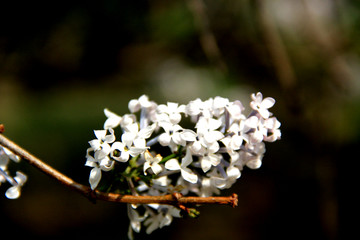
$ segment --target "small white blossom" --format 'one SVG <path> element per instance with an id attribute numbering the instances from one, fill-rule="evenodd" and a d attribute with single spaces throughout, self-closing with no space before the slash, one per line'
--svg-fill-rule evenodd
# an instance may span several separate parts
<path id="1" fill-rule="evenodd" d="M 245 109 L 241 102 L 237 100 L 238 101 L 230 102 L 226 107 L 226 108 L 230 115 L 233 120 L 236 121 L 240 120 L 245 119 L 245 115 L 242 114 L 242 113 Z"/>
<path id="2" fill-rule="evenodd" d="M 145 148 L 146 146 L 146 139 L 150 137 L 154 130 L 155 130 L 156 126 L 155 124 L 150 125 L 142 129 L 139 129 L 139 125 L 136 123 L 134 123 L 129 125 L 125 128 L 125 132 L 123 133 L 121 138 L 124 143 L 129 147 L 133 145 L 136 147 Z"/>
<path id="3" fill-rule="evenodd" d="M 162 168 L 160 164 L 159 163 L 162 159 L 161 155 L 159 154 L 157 154 L 154 158 L 149 151 L 147 151 L 144 153 L 145 159 L 144 168 L 143 166 L 144 175 L 147 175 L 146 170 L 150 168 L 154 173 L 156 175 L 162 171 Z"/>
<path id="4" fill-rule="evenodd" d="M 130 222 L 128 234 L 129 239 L 134 239 L 133 236 L 133 231 L 139 233 L 141 229 L 141 222 L 142 222 L 146 219 L 147 215 L 146 213 L 144 216 L 140 216 L 138 212 L 130 205 L 132 204 L 127 204 L 127 211 Z"/>
<path id="5" fill-rule="evenodd" d="M 93 167 L 94 168 L 90 171 L 89 180 L 90 185 L 93 190 L 97 187 L 101 179 L 102 174 L 101 171 L 109 171 L 113 168 L 114 164 L 114 160 L 113 162 L 107 155 L 105 156 L 100 152 L 98 151 L 94 153 L 94 157 L 90 155 L 90 152 L 94 150 L 90 147 L 87 151 L 87 156 L 86 154 L 87 162 L 86 160 L 85 166 Z"/>
<path id="6" fill-rule="evenodd" d="M 243 152 L 242 158 L 244 159 L 243 161 L 245 162 L 246 166 L 252 169 L 257 169 L 262 165 L 262 161 L 263 155 L 265 152 L 265 144 L 262 142 L 261 142 L 254 145 L 249 145 L 248 143 L 245 147 L 247 148 L 247 151 Z"/>
<path id="7" fill-rule="evenodd" d="M 173 146 L 180 145 L 184 146 L 186 143 L 186 141 L 181 137 L 181 133 L 183 129 L 181 126 L 176 124 L 174 126 L 172 123 L 168 122 L 159 122 L 159 126 L 163 128 L 165 132 L 160 135 L 158 141 L 159 139 L 159 143 L 163 146 Z"/>
<path id="8" fill-rule="evenodd" d="M 221 155 L 213 153 L 208 153 L 204 155 L 206 156 L 201 157 L 200 160 L 201 167 L 204 172 L 205 173 L 209 171 L 212 166 L 218 166 L 221 161 Z"/>
<path id="9" fill-rule="evenodd" d="M 255 96 L 255 94 L 250 95 L 253 100 L 250 104 L 251 108 L 259 112 L 259 113 L 262 117 L 266 119 L 269 118 L 270 114 L 271 113 L 267 110 L 270 108 L 275 104 L 275 100 L 273 98 L 269 97 L 263 99 L 263 97 L 262 93 L 258 92 Z"/>
<path id="10" fill-rule="evenodd" d="M 257 118 L 256 116 L 252 116 L 249 120 L 251 119 L 252 124 L 250 125 L 255 125 L 254 128 L 254 132 L 250 134 L 250 142 L 255 144 L 258 143 L 262 142 L 267 135 L 268 131 L 268 130 L 264 125 L 265 120 L 262 118 Z"/>
<path id="11" fill-rule="evenodd" d="M 172 159 L 168 160 L 165 164 L 165 168 L 166 168 L 169 170 L 180 170 L 181 172 L 181 176 L 187 181 L 191 183 L 196 183 L 198 180 L 198 176 L 189 169 L 188 166 L 192 163 L 193 159 L 192 158 L 191 151 L 187 149 L 186 154 L 184 158 L 182 158 L 181 166 L 179 163 L 177 159 Z"/>
<path id="12" fill-rule="evenodd" d="M 111 158 L 112 158 L 120 162 L 126 162 L 129 160 L 130 156 L 134 157 L 139 155 L 144 152 L 147 148 L 145 147 L 136 147 L 131 145 L 129 146 L 122 142 L 117 141 L 112 144 L 110 154 Z"/>
<path id="13" fill-rule="evenodd" d="M 144 225 L 147 226 L 146 233 L 150 234 L 155 230 L 159 228 L 161 229 L 162 227 L 170 225 L 173 219 L 173 217 L 180 217 L 180 210 L 172 206 L 160 206 L 158 210 L 159 213 L 150 217 L 146 220 L 144 221 Z"/>
<path id="14" fill-rule="evenodd" d="M 214 183 L 214 179 L 206 177 L 204 177 L 201 182 L 201 189 L 199 195 L 202 197 L 206 197 L 213 196 L 215 193 L 216 195 L 220 194 L 220 190 L 216 187 Z"/>
<path id="15" fill-rule="evenodd" d="M 157 111 L 161 114 L 165 114 L 168 116 L 169 120 L 172 124 L 177 124 L 180 122 L 181 118 L 181 113 L 184 113 L 185 111 L 185 105 L 179 105 L 178 103 L 168 102 L 167 105 L 162 104 L 157 107 Z M 162 119 L 164 119 L 163 117 Z"/>
<path id="16" fill-rule="evenodd" d="M 8 169 L 8 165 L 11 161 L 9 160 L 11 160 L 17 163 L 20 161 L 20 157 L 15 154 L 7 148 L 0 145 L 0 185 L 5 182 L 9 182 L 12 186 L 5 191 L 5 196 L 9 199 L 16 199 L 20 196 L 21 192 L 21 188 L 27 180 L 27 176 L 23 173 L 19 171 L 16 172 L 16 176 L 12 177 L 7 169 Z"/>
<path id="17" fill-rule="evenodd" d="M 273 142 L 280 139 L 281 137 L 281 132 L 279 128 L 280 128 L 281 124 L 275 117 L 271 117 L 271 118 L 265 120 L 264 127 L 268 129 L 268 135 L 264 137 L 264 140 L 269 142 Z M 269 134 L 270 132 L 270 136 Z"/>
<path id="18" fill-rule="evenodd" d="M 213 116 L 213 110 L 212 112 L 213 106 L 213 99 L 211 98 L 203 102 L 202 100 L 198 98 L 198 99 L 189 102 L 189 103 L 186 107 L 186 114 L 187 114 L 193 117 L 202 116 L 206 118 L 209 118 Z"/>
<path id="19" fill-rule="evenodd" d="M 21 188 L 27 180 L 27 176 L 21 172 L 17 171 L 19 172 L 16 172 L 16 177 L 15 175 L 14 179 L 16 183 L 16 184 L 11 187 L 6 191 L 5 196 L 10 199 L 16 199 L 20 196 L 21 192 L 20 193 Z"/>
<path id="20" fill-rule="evenodd" d="M 101 158 L 109 154 L 111 149 L 111 148 L 109 144 L 115 141 L 114 130 L 110 128 L 106 130 L 95 130 L 94 133 L 97 138 L 98 139 L 96 139 L 89 141 L 89 143 L 93 150 L 98 152 L 98 155 L 101 151 L 100 159 Z M 108 133 L 110 134 L 106 135 L 108 131 L 110 132 Z"/>
<path id="21" fill-rule="evenodd" d="M 142 108 L 149 108 L 154 106 L 155 104 L 154 102 L 150 101 L 149 100 L 148 96 L 144 95 L 143 95 L 138 99 L 133 99 L 129 102 L 128 107 L 131 113 L 137 112 Z"/>
<path id="22" fill-rule="evenodd" d="M 226 108 L 229 104 L 230 103 L 229 99 L 217 96 L 216 96 L 213 101 L 213 103 L 212 112 L 215 117 L 220 117 L 224 112 Z"/>
<path id="23" fill-rule="evenodd" d="M 104 109 L 104 114 L 106 115 L 107 119 L 104 124 L 104 129 L 108 129 L 111 128 L 113 129 L 120 125 L 121 121 L 122 121 L 122 117 L 114 113 L 107 109 Z"/>
<path id="24" fill-rule="evenodd" d="M 219 144 L 218 141 L 224 137 L 223 133 L 217 130 L 221 126 L 222 122 L 219 120 L 211 118 L 200 117 L 200 118 L 195 127 L 196 129 L 197 127 L 197 137 L 199 138 L 202 145 L 211 152 L 217 152 L 219 148 Z"/>
<path id="25" fill-rule="evenodd" d="M 245 121 L 241 121 L 240 123 L 236 122 L 231 125 L 228 130 L 229 135 L 222 139 L 221 140 L 227 148 L 228 152 L 239 150 L 242 145 L 244 141 L 247 142 L 249 141 L 249 137 L 247 133 L 250 129 L 251 128 L 247 127 Z"/>

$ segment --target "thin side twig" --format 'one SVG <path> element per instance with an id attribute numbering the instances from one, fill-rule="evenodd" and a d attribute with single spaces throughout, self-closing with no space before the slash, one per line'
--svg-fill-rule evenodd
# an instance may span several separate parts
<path id="1" fill-rule="evenodd" d="M 136 204 L 154 204 L 152 203 L 180 206 L 198 204 L 212 204 L 229 205 L 233 207 L 236 207 L 238 203 L 238 196 L 234 194 L 230 196 L 210 197 L 185 197 L 181 194 L 177 193 L 160 196 L 144 196 L 124 195 L 112 193 L 107 193 L 97 190 L 93 190 L 89 187 L 79 183 L 55 169 L 10 140 L 2 134 L 0 134 L 0 145 L 7 148 L 31 165 L 35 167 L 44 173 L 60 182 L 66 186 L 87 197 L 93 200 L 99 199 L 100 200 L 114 202 Z"/>

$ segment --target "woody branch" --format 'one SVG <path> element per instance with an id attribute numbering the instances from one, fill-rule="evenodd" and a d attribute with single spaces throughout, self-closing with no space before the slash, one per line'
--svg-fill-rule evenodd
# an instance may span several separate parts
<path id="1" fill-rule="evenodd" d="M 99 199 L 100 200 L 113 202 L 137 204 L 154 204 L 152 203 L 180 206 L 199 204 L 212 204 L 229 205 L 236 208 L 238 201 L 238 197 L 235 193 L 230 196 L 206 197 L 193 197 L 195 196 L 184 197 L 181 193 L 177 193 L 160 196 L 142 196 L 126 195 L 102 192 L 98 190 L 93 190 L 87 186 L 79 183 L 50 166 L 15 143 L 3 135 L 3 125 L 1 125 L 0 138 L 0 145 L 4 146 L 20 157 L 28 163 L 44 173 L 60 182 L 66 186 L 87 197 L 93 200 Z"/>

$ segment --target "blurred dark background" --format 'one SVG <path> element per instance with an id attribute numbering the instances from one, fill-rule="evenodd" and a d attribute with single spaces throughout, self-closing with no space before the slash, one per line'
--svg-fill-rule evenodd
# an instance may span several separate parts
<path id="1" fill-rule="evenodd" d="M 121 115 L 127 113 L 127 102 L 144 94 L 159 103 L 174 101 L 185 103 L 198 97 L 205 99 L 219 95 L 233 100 L 240 99 L 245 105 L 250 102 L 250 93 L 260 91 L 266 96 L 273 96 L 278 101 L 272 111 L 282 123 L 282 141 L 268 144 L 262 167 L 258 170 L 245 169 L 237 184 L 221 194 L 238 193 L 240 205 L 234 209 L 223 206 L 202 206 L 200 219 L 175 219 L 171 226 L 155 231 L 152 235 L 140 234 L 137 239 L 242 239 L 339 239 L 356 238 L 357 215 L 355 211 L 359 199 L 356 195 L 355 181 L 360 135 L 360 2 L 340 0 L 228 0 L 118 1 L 114 0 L 92 1 L 15 1 L 4 1 L 0 7 L 0 122 L 5 125 L 5 135 L 54 167 L 82 183 L 87 184 L 90 169 L 84 166 L 88 141 L 93 139 L 93 129 L 101 129 L 105 120 L 102 110 L 106 107 Z M 0 187 L 1 228 L 15 237 L 55 238 L 74 237 L 125 239 L 129 228 L 125 205 L 102 202 L 93 203 L 23 163 L 9 166 L 24 171 L 29 178 L 18 200 L 9 200 L 4 196 L 7 186 Z"/>

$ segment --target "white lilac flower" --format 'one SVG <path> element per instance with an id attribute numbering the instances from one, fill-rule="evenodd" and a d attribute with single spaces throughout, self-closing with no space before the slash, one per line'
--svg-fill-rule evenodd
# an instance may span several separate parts
<path id="1" fill-rule="evenodd" d="M 134 157 L 139 155 L 144 152 L 147 148 L 148 147 L 136 147 L 131 145 L 129 146 L 122 142 L 117 141 L 113 143 L 111 147 L 110 154 L 111 158 L 112 158 L 120 162 L 126 162 L 129 160 L 130 156 Z"/>
<path id="2" fill-rule="evenodd" d="M 94 151 L 98 152 L 98 155 L 101 151 L 101 153 L 99 157 L 101 158 L 109 154 L 111 149 L 110 145 L 109 144 L 115 141 L 115 139 L 114 130 L 110 128 L 106 130 L 94 130 L 94 133 L 97 138 L 98 139 L 96 139 L 89 141 L 89 143 L 91 147 Z M 108 131 L 109 133 L 110 134 L 106 135 Z"/>
<path id="3" fill-rule="evenodd" d="M 201 144 L 206 148 L 210 150 L 210 152 L 217 152 L 219 149 L 219 145 L 217 141 L 223 138 L 225 136 L 221 132 L 217 130 L 221 125 L 222 123 L 221 121 L 216 119 L 210 118 L 200 117 L 195 127 L 196 129 L 197 127 L 197 137 L 201 140 Z"/>
<path id="4" fill-rule="evenodd" d="M 256 116 L 252 116 L 251 119 L 255 121 L 250 121 L 255 123 L 254 132 L 249 134 L 250 136 L 250 142 L 254 144 L 256 144 L 262 142 L 267 135 L 268 131 L 268 130 L 264 125 L 265 119 L 261 118 L 257 118 Z"/>
<path id="5" fill-rule="evenodd" d="M 167 105 L 162 104 L 158 106 L 157 105 L 157 110 L 159 113 L 160 114 L 165 114 L 168 116 L 169 120 L 172 124 L 177 124 L 180 122 L 181 118 L 181 113 L 184 113 L 185 111 L 185 105 L 179 105 L 178 103 L 168 102 Z"/>
<path id="6" fill-rule="evenodd" d="M 148 175 L 147 174 L 146 170 L 150 168 L 152 168 L 151 169 L 155 175 L 156 175 L 162 171 L 162 168 L 160 164 L 158 163 L 162 160 L 162 156 L 159 154 L 157 154 L 154 158 L 149 151 L 147 151 L 144 153 L 145 161 L 143 169 L 144 175 Z"/>
<path id="7" fill-rule="evenodd" d="M 168 187 L 169 186 L 171 181 L 168 177 L 169 176 L 164 175 L 166 176 L 162 176 L 152 180 L 153 186 L 166 187 Z M 162 187 L 161 189 L 163 189 Z"/>
<path id="8" fill-rule="evenodd" d="M 188 149 L 187 148 L 186 154 L 182 160 L 181 164 L 180 165 L 177 159 L 172 159 L 168 160 L 165 164 L 165 168 L 169 170 L 180 170 L 181 174 L 182 177 L 187 181 L 194 184 L 195 182 L 196 184 L 198 180 L 198 176 L 194 173 L 188 167 L 192 162 L 193 161 L 191 151 Z"/>
<path id="9" fill-rule="evenodd" d="M 262 165 L 262 161 L 263 155 L 265 152 L 265 144 L 262 142 L 255 144 L 246 144 L 245 146 L 246 150 L 241 152 L 240 155 L 241 153 L 244 163 L 245 161 L 246 166 L 252 169 L 257 169 Z"/>
<path id="10" fill-rule="evenodd" d="M 268 129 L 268 135 L 264 137 L 264 140 L 269 142 L 273 142 L 280 139 L 281 137 L 281 132 L 279 128 L 280 128 L 281 124 L 275 117 L 271 117 L 271 118 L 265 120 L 264 127 Z M 270 136 L 269 134 L 270 132 Z"/>
<path id="11" fill-rule="evenodd" d="M 245 109 L 241 102 L 237 100 L 233 102 L 230 102 L 226 107 L 226 108 L 229 113 L 231 117 L 234 121 L 237 121 L 245 119 L 245 115 L 242 114 L 242 113 Z"/>
<path id="12" fill-rule="evenodd" d="M 5 147 L 4 147 L 0 145 L 0 185 L 5 182 L 11 183 L 12 187 L 8 188 L 5 194 L 5 196 L 9 199 L 16 199 L 20 196 L 21 192 L 21 188 L 27 180 L 27 176 L 23 173 L 19 171 L 16 172 L 16 176 L 14 177 L 11 176 L 7 169 L 9 164 L 11 160 L 17 163 L 20 161 L 20 157 L 16 155 L 11 151 Z"/>
<path id="13" fill-rule="evenodd" d="M 186 141 L 181 137 L 181 133 L 183 129 L 180 125 L 175 124 L 175 125 L 169 122 L 162 121 L 164 122 L 159 122 L 159 126 L 163 128 L 165 132 L 161 134 L 160 135 L 158 140 L 161 145 L 164 146 L 171 146 L 175 147 L 176 145 L 180 145 L 184 146 L 186 143 Z"/>
<path id="14" fill-rule="evenodd" d="M 240 123 L 236 122 L 235 122 L 230 126 L 228 130 L 228 134 L 225 138 L 221 139 L 221 142 L 223 142 L 229 152 L 231 152 L 239 150 L 242 145 L 244 141 L 249 143 L 249 137 L 247 133 L 250 129 L 251 128 L 247 127 L 245 121 L 240 121 Z"/>
<path id="15" fill-rule="evenodd" d="M 146 233 L 150 234 L 155 230 L 159 228 L 161 229 L 162 227 L 170 225 L 173 219 L 173 217 L 180 217 L 180 210 L 172 206 L 160 206 L 158 209 L 158 214 L 154 214 L 150 217 L 144 221 L 144 225 L 147 226 Z"/>
<path id="16" fill-rule="evenodd" d="M 191 150 L 194 155 L 198 155 L 202 156 L 205 155 L 206 151 L 207 151 L 206 146 L 205 148 L 203 143 L 202 145 L 203 140 L 202 138 L 196 137 L 195 141 L 194 141 L 187 147 Z"/>
<path id="17" fill-rule="evenodd" d="M 146 139 L 149 138 L 155 129 L 157 124 L 153 124 L 146 127 L 142 129 L 139 129 L 139 125 L 136 123 L 134 123 L 129 125 L 125 128 L 125 132 L 122 135 L 121 139 L 123 143 L 124 143 L 129 147 L 133 145 L 136 147 L 145 148 L 146 146 Z"/>
<path id="18" fill-rule="evenodd" d="M 230 103 L 229 99 L 217 96 L 216 96 L 213 101 L 213 103 L 212 112 L 215 117 L 219 117 L 224 113 L 225 109 L 229 104 Z"/>
<path id="19" fill-rule="evenodd" d="M 137 112 L 142 108 L 150 108 L 155 106 L 156 104 L 154 102 L 150 101 L 149 100 L 148 96 L 144 95 L 143 95 L 138 98 L 140 99 L 133 99 L 129 101 L 128 107 L 131 113 Z"/>
<path id="20" fill-rule="evenodd" d="M 200 164 L 202 169 L 204 173 L 208 172 L 212 166 L 216 166 L 220 163 L 222 158 L 221 155 L 209 152 L 210 153 L 206 153 L 203 157 L 200 157 Z"/>
<path id="21" fill-rule="evenodd" d="M 20 196 L 21 192 L 21 188 L 27 180 L 27 176 L 21 172 L 17 171 L 19 172 L 16 172 L 16 177 L 15 175 L 14 179 L 16 183 L 16 184 L 11 187 L 6 191 L 5 196 L 10 199 L 16 199 Z"/>
<path id="22" fill-rule="evenodd" d="M 133 114 L 126 114 L 122 116 L 122 119 L 120 123 L 121 128 L 125 129 L 128 126 L 136 122 L 136 116 Z"/>
<path id="23" fill-rule="evenodd" d="M 201 115 L 202 116 L 206 118 L 209 118 L 213 116 L 213 99 L 211 98 L 203 102 L 201 99 L 197 98 L 196 100 L 190 101 L 188 105 L 186 105 L 186 114 L 187 114 L 193 117 L 197 117 Z"/>
<path id="24" fill-rule="evenodd" d="M 263 97 L 262 93 L 258 92 L 256 95 L 254 94 L 251 95 L 252 100 L 250 103 L 251 108 L 259 112 L 259 113 L 262 117 L 266 119 L 269 118 L 270 114 L 271 113 L 267 110 L 270 108 L 275 104 L 275 100 L 273 98 L 269 97 L 263 99 Z"/>
<path id="25" fill-rule="evenodd" d="M 207 175 L 211 178 L 213 185 L 220 189 L 226 189 L 231 187 L 241 175 L 241 173 L 239 169 L 233 165 L 229 165 L 231 166 L 227 167 L 226 171 L 224 171 L 223 166 L 219 166 Z"/>
<path id="26" fill-rule="evenodd" d="M 104 124 L 104 129 L 108 129 L 111 128 L 113 129 L 120 125 L 121 121 L 122 121 L 122 117 L 114 113 L 107 109 L 104 109 L 104 114 L 106 115 L 107 119 Z"/>
<path id="27" fill-rule="evenodd" d="M 94 168 L 90 171 L 89 180 L 90 185 L 93 190 L 97 187 L 101 179 L 102 175 L 101 171 L 109 171 L 113 168 L 114 164 L 114 160 L 113 162 L 109 157 L 110 156 L 104 156 L 102 153 L 98 151 L 94 153 L 94 157 L 89 153 L 93 151 L 93 149 L 92 148 L 88 148 L 86 157 L 87 161 L 86 160 L 85 166 L 91 167 Z M 101 158 L 98 157 L 101 155 Z"/>
<path id="28" fill-rule="evenodd" d="M 201 183 L 201 189 L 199 193 L 199 196 L 204 197 L 209 197 L 214 195 L 215 193 L 216 195 L 220 194 L 220 190 L 214 185 L 214 180 L 210 177 L 203 177 Z"/>
<path id="29" fill-rule="evenodd" d="M 140 216 L 138 212 L 130 205 L 132 204 L 127 204 L 127 211 L 130 222 L 128 234 L 129 239 L 134 239 L 133 235 L 133 231 L 139 233 L 141 229 L 141 222 L 142 222 L 146 219 L 147 215 Z"/>

